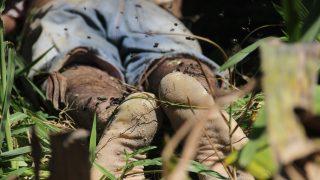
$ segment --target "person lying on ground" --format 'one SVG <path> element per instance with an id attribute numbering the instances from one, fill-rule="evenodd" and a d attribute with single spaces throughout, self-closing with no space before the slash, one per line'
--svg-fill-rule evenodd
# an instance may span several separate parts
<path id="1" fill-rule="evenodd" d="M 152 141 L 159 127 L 164 116 L 168 117 L 173 127 L 177 131 L 186 121 L 196 121 L 207 116 L 207 109 L 191 109 L 172 106 L 166 102 L 195 106 L 210 107 L 216 105 L 211 93 L 220 88 L 216 78 L 218 65 L 203 55 L 198 41 L 192 38 L 192 33 L 176 18 L 150 1 L 144 0 L 35 0 L 29 9 L 30 21 L 25 23 L 27 30 L 22 41 L 21 53 L 27 62 L 31 63 L 45 53 L 44 57 L 33 66 L 28 77 L 35 78 L 49 73 L 42 85 L 47 97 L 57 109 L 68 106 L 73 110 L 68 113 L 79 127 L 90 129 L 92 125 L 93 115 L 97 114 L 98 126 L 103 132 L 98 144 L 95 162 L 112 172 L 118 177 L 121 175 L 121 168 L 125 165 L 124 152 L 129 153 L 149 145 Z M 211 120 L 206 123 L 205 129 L 206 133 L 201 136 L 195 160 L 228 177 L 227 169 L 219 162 L 230 153 L 230 141 L 235 149 L 241 148 L 247 140 L 242 130 L 238 128 L 230 140 L 229 133 L 229 127 L 224 119 L 229 119 L 228 114 L 221 109 L 221 113 L 215 114 Z M 126 179 L 144 179 L 143 167 L 139 166 L 132 169 Z M 99 179 L 103 174 L 93 167 L 92 172 L 92 179 Z M 238 170 L 238 178 L 247 179 L 252 177 Z M 145 155 L 135 155 L 134 160 L 147 158 Z M 236 122 L 232 119 L 231 128 L 236 127 Z M 211 141 L 215 144 L 216 148 L 212 148 Z"/>

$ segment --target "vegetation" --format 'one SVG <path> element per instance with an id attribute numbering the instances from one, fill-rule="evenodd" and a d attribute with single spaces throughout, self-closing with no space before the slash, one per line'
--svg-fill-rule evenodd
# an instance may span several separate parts
<path id="1" fill-rule="evenodd" d="M 26 76 L 31 67 L 25 64 L 23 60 L 17 53 L 13 44 L 4 40 L 2 23 L 0 29 L 0 99 L 0 122 L 1 126 L 0 133 L 0 178 L 5 179 L 11 176 L 15 176 L 27 179 L 32 179 L 35 177 L 34 172 L 34 161 L 31 150 L 31 137 L 33 132 L 36 132 L 40 142 L 42 151 L 40 162 L 40 178 L 44 179 L 49 177 L 50 143 L 49 134 L 54 133 L 61 132 L 62 130 L 73 129 L 72 123 L 68 119 L 64 110 L 57 113 L 47 113 L 46 108 L 47 103 L 45 96 L 39 88 Z M 242 150 L 231 153 L 224 161 L 228 164 L 244 169 L 259 179 L 267 179 L 272 177 L 277 174 L 281 165 L 272 158 L 272 150 L 269 143 L 269 135 L 266 130 L 268 124 L 264 109 L 265 103 L 264 92 L 253 92 L 239 99 L 228 107 L 226 108 L 233 118 L 237 120 L 246 133 L 250 137 L 250 141 Z M 320 42 L 320 0 L 282 0 L 282 4 L 274 4 L 274 9 L 282 16 L 284 23 L 283 36 L 277 38 L 284 42 L 293 44 L 303 42 L 303 43 Z M 161 150 L 157 147 L 149 146 L 127 155 L 127 163 L 123 169 L 123 175 L 135 166 L 141 165 L 154 167 L 155 170 L 148 170 L 145 174 L 157 174 L 161 173 L 162 160 L 161 157 L 152 158 L 141 161 L 130 162 L 130 158 L 138 153 L 145 153 L 156 150 Z M 261 39 L 232 55 L 220 69 L 222 71 L 232 68 L 257 49 L 270 37 Z M 116 179 L 113 175 L 98 164 L 93 162 L 97 139 L 96 125 L 96 121 L 94 121 L 89 144 L 90 156 L 93 165 L 99 168 L 105 175 L 106 179 Z M 192 161 L 187 171 L 198 174 L 205 174 L 223 179 L 224 177 L 194 161 Z M 30 101 L 25 95 L 24 91 L 21 87 L 22 82 L 28 89 L 28 96 L 39 97 L 35 103 Z M 320 101 L 319 103 L 320 93 L 318 86 L 315 95 L 316 101 L 316 112 L 320 113 Z M 173 167 L 179 159 L 179 155 L 176 155 L 172 161 Z M 1 4 L 0 13 L 4 8 L 4 0 L 1 0 Z"/>

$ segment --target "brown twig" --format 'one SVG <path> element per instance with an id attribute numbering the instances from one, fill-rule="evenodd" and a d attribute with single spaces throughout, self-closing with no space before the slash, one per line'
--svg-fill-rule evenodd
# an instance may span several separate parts
<path id="1" fill-rule="evenodd" d="M 280 27 L 284 25 L 278 24 L 268 24 L 270 25 L 265 25 L 257 28 L 252 31 L 241 41 L 240 46 L 242 46 L 247 39 L 253 34 L 258 31 L 265 28 L 274 27 Z"/>

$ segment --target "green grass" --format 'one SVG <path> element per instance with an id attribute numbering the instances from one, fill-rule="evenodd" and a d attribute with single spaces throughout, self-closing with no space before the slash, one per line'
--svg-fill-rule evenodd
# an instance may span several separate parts
<path id="1" fill-rule="evenodd" d="M 50 147 L 49 134 L 72 128 L 66 123 L 64 118 L 57 115 L 48 114 L 44 107 L 36 105 L 24 97 L 23 92 L 18 83 L 21 79 L 29 88 L 30 93 L 38 97 L 39 101 L 38 104 L 44 104 L 46 100 L 43 93 L 26 75 L 34 64 L 24 66 L 24 62 L 16 53 L 14 47 L 8 42 L 4 41 L 2 25 L 0 31 L 0 107 L 1 117 L 0 142 L 0 179 L 6 179 L 11 176 L 15 176 L 30 179 L 34 178 L 33 165 L 33 160 L 31 156 L 31 132 L 31 128 L 35 127 L 38 138 L 39 137 L 42 150 L 40 172 L 40 178 L 44 179 L 49 177 L 48 165 L 51 151 Z M 264 132 L 257 132 L 266 127 L 264 120 L 263 114 L 260 110 L 264 103 L 264 99 L 263 94 L 249 95 L 240 99 L 227 108 L 234 119 L 236 119 L 251 139 L 247 146 L 239 151 L 234 151 L 225 161 L 230 164 L 243 168 L 260 178 L 267 178 L 273 175 L 275 166 L 269 157 L 270 153 Z M 320 14 L 313 9 L 319 5 L 320 1 L 312 1 L 314 5 L 303 4 L 304 1 L 295 1 L 297 4 L 290 3 L 291 0 L 284 0 L 282 6 L 276 6 L 276 8 L 283 17 L 286 25 L 286 36 L 285 40 L 292 43 L 301 41 L 306 42 L 314 41 L 320 39 Z M 162 157 L 157 157 L 139 161 L 130 161 L 131 157 L 138 153 L 145 153 L 155 150 L 160 150 L 156 147 L 150 146 L 138 150 L 130 154 L 126 154 L 126 164 L 123 168 L 122 178 L 135 166 L 139 165 L 160 167 L 145 173 L 161 173 Z M 260 40 L 235 54 L 221 67 L 221 71 L 232 67 L 241 61 L 251 53 L 258 48 L 262 40 Z M 101 170 L 107 179 L 116 179 L 111 173 L 93 161 L 97 142 L 96 122 L 95 118 L 92 128 L 89 145 L 90 155 L 90 159 L 94 166 Z M 193 173 L 210 175 L 215 177 L 224 178 L 217 173 L 209 170 L 199 163 L 192 161 L 188 170 Z M 38 58 L 39 61 L 51 49 L 50 47 L 46 53 Z M 4 6 L 0 6 L 1 11 Z"/>
<path id="2" fill-rule="evenodd" d="M 38 94 L 42 101 L 45 101 L 45 97 L 36 85 L 35 85 L 25 76 L 25 72 L 28 72 L 30 66 L 22 67 L 23 63 L 16 53 L 15 49 L 10 42 L 4 41 L 3 32 L 3 28 L 0 26 L 0 50 L 1 54 L 0 65 L 0 117 L 1 121 L 0 140 L 0 148 L 1 152 L 0 157 L 0 179 L 6 179 L 10 176 L 25 177 L 33 178 L 33 160 L 31 156 L 31 151 L 30 142 L 31 135 L 30 131 L 32 127 L 36 128 L 43 152 L 41 156 L 41 172 L 40 174 L 42 178 L 47 178 L 49 174 L 48 169 L 48 162 L 50 155 L 50 150 L 49 133 L 54 132 L 58 132 L 68 127 L 66 125 L 57 123 L 57 117 L 48 114 L 41 108 L 35 108 L 22 94 L 23 90 L 18 87 L 16 83 L 18 79 L 23 77 L 28 84 L 30 85 L 32 93 Z"/>

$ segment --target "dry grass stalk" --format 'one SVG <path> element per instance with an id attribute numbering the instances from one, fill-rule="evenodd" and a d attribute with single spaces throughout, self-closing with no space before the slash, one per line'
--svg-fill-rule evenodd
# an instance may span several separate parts
<path id="1" fill-rule="evenodd" d="M 206 135 L 205 128 L 205 124 L 210 120 L 214 119 L 215 115 L 220 113 L 219 107 L 215 105 L 215 106 L 209 108 L 205 113 L 204 118 L 200 118 L 193 121 L 186 121 L 179 129 L 173 137 L 167 144 L 164 149 L 162 154 L 164 166 L 164 170 L 163 174 L 165 179 L 173 180 L 176 179 L 186 179 L 187 175 L 187 170 L 190 160 L 193 159 L 197 152 L 199 140 L 202 135 Z M 178 145 L 184 138 L 188 133 L 187 139 L 186 139 L 181 158 L 178 163 L 174 169 L 170 169 L 170 161 L 175 149 Z M 208 140 L 215 151 L 215 145 L 207 135 Z M 232 175 L 224 164 L 222 164 L 226 171 L 229 175 L 230 178 Z M 223 163 L 220 158 L 219 162 Z M 191 108 L 190 111 L 194 111 Z"/>

